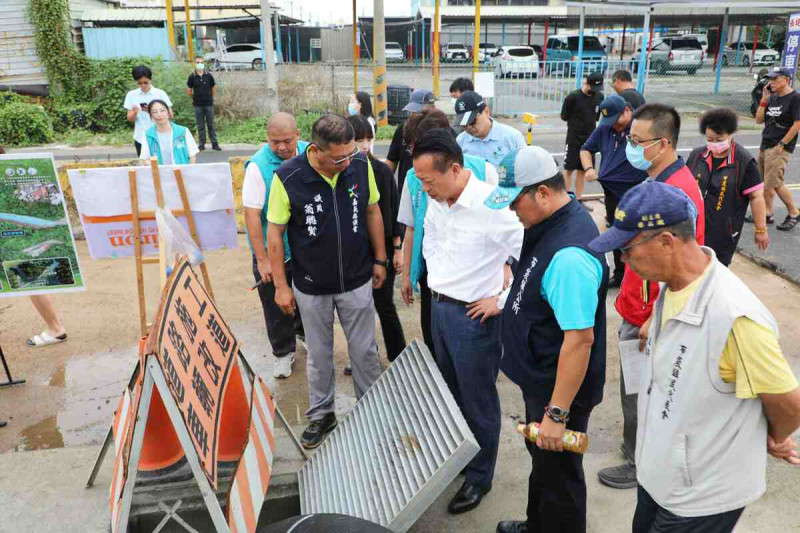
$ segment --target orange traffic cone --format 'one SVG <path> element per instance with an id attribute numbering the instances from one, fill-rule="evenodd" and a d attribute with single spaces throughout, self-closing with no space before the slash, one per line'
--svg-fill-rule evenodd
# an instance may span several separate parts
<path id="1" fill-rule="evenodd" d="M 247 443 L 250 412 L 249 402 L 245 391 L 240 369 L 236 359 L 232 365 L 226 391 L 223 398 L 218 454 L 218 462 L 233 462 L 238 461 Z"/>

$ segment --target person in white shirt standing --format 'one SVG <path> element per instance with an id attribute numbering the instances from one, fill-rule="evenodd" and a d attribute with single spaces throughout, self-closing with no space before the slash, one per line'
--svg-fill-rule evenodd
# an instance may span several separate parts
<path id="1" fill-rule="evenodd" d="M 456 515 L 478 507 L 483 496 L 491 490 L 500 434 L 500 405 L 496 384 L 501 354 L 500 328 L 496 300 L 504 286 L 504 264 L 510 256 L 519 258 L 523 237 L 523 226 L 510 210 L 492 210 L 483 204 L 494 188 L 479 180 L 464 165 L 463 153 L 449 129 L 432 129 L 415 143 L 413 155 L 414 171 L 430 199 L 424 221 L 423 254 L 427 263 L 429 285 L 432 298 L 432 326 L 437 365 L 482 450 L 465 468 L 465 482 L 448 506 L 448 511 Z"/>
<path id="2" fill-rule="evenodd" d="M 145 140 L 145 132 L 154 125 L 148 110 L 150 102 L 157 99 L 166 102 L 169 112 L 169 118 L 173 117 L 173 105 L 166 92 L 153 86 L 151 82 L 153 76 L 149 66 L 137 66 L 132 69 L 132 76 L 140 88 L 129 91 L 126 95 L 123 106 L 127 111 L 127 120 L 134 123 L 134 131 L 133 136 L 137 157 L 141 156 L 141 148 Z"/>

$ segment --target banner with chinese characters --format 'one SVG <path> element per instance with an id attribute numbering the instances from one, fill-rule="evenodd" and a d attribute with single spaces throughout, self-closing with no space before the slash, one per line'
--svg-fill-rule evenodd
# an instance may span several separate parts
<path id="1" fill-rule="evenodd" d="M 238 352 L 238 343 L 188 262 L 185 258 L 176 267 L 166 286 L 161 309 L 157 340 L 156 352 L 171 393 L 180 410 L 203 468 L 212 486 L 217 487 L 217 459 L 222 403 L 230 373 Z"/>
<path id="2" fill-rule="evenodd" d="M 791 82 L 793 88 L 797 72 L 797 64 L 800 47 L 800 13 L 790 14 L 788 23 L 781 63 L 781 67 L 790 69 L 792 73 Z"/>
<path id="3" fill-rule="evenodd" d="M 51 154 L 0 154 L 0 297 L 43 294 L 84 290 L 85 284 L 82 276 L 62 191 Z"/>

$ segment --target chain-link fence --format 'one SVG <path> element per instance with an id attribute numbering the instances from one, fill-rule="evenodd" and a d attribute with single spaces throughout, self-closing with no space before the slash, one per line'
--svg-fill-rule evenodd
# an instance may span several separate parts
<path id="1" fill-rule="evenodd" d="M 702 112 L 711 107 L 726 106 L 746 115 L 749 111 L 755 80 L 750 68 L 745 66 L 723 66 L 718 83 L 713 58 L 689 64 L 667 65 L 651 62 L 646 70 L 645 98 L 649 101 L 672 105 L 682 112 Z M 567 61 L 529 62 L 508 64 L 498 61 L 481 63 L 480 71 L 494 73 L 494 97 L 489 100 L 494 115 L 513 116 L 528 112 L 544 115 L 559 113 L 565 96 L 578 87 L 576 62 Z M 346 61 L 306 64 L 278 64 L 280 109 L 296 113 L 306 110 L 344 112 L 350 95 L 354 92 L 353 65 Z M 234 118 L 266 113 L 265 72 L 244 70 L 216 73 L 222 114 Z M 388 86 L 398 85 L 433 90 L 432 67 L 409 64 L 388 64 L 387 69 Z M 634 84 L 638 81 L 638 60 L 584 61 L 583 75 L 595 71 L 603 72 L 605 79 L 605 94 L 613 94 L 610 77 L 616 70 L 623 69 L 633 72 Z M 472 77 L 472 63 L 445 63 L 440 66 L 439 82 L 440 98 L 447 99 L 450 85 L 457 77 Z M 373 94 L 373 72 L 370 64 L 362 62 L 358 70 L 358 89 Z"/>

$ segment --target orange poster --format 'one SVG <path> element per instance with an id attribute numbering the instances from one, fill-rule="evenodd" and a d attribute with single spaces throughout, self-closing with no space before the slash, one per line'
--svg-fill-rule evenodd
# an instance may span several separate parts
<path id="1" fill-rule="evenodd" d="M 165 289 L 158 332 L 157 355 L 173 397 L 178 406 L 191 437 L 202 467 L 213 487 L 217 489 L 217 455 L 223 399 L 229 375 L 238 350 L 238 343 L 199 280 L 192 270 L 187 260 L 183 260 L 176 267 Z"/>

